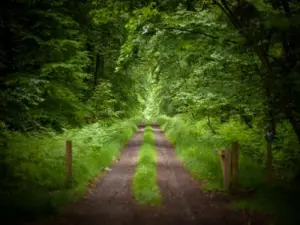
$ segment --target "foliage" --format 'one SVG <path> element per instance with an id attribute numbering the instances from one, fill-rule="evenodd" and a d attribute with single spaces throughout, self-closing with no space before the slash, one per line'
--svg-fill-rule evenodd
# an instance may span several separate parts
<path id="1" fill-rule="evenodd" d="M 136 10 L 127 23 L 128 37 L 124 46 L 127 46 L 127 53 L 121 52 L 122 65 L 131 66 L 150 72 L 149 90 L 148 94 L 151 104 L 146 111 L 149 118 L 159 115 L 167 115 L 163 122 L 165 129 L 177 148 L 177 152 L 191 171 L 200 178 L 211 180 L 213 187 L 220 187 L 220 171 L 213 150 L 231 145 L 232 141 L 238 141 L 241 146 L 240 169 L 240 184 L 242 188 L 262 190 L 265 182 L 266 141 L 265 136 L 268 129 L 276 135 L 273 144 L 273 158 L 274 184 L 284 190 L 298 185 L 299 179 L 299 106 L 297 98 L 299 90 L 299 78 L 294 74 L 298 74 L 299 54 L 297 41 L 299 34 L 299 28 L 296 21 L 299 16 L 299 4 L 295 1 L 230 1 L 224 0 L 204 1 L 178 1 L 167 9 L 158 5 L 152 5 Z"/>
<path id="2" fill-rule="evenodd" d="M 122 147 L 137 129 L 135 120 L 127 120 L 129 121 L 120 122 L 108 127 L 105 122 L 98 122 L 80 129 L 67 130 L 63 133 L 59 135 L 52 133 L 33 135 L 29 137 L 17 132 L 7 134 L 7 142 L 6 157 L 1 164 L 6 165 L 4 177 L 1 181 L 0 191 L 2 208 L 6 209 L 3 213 L 12 216 L 16 214 L 20 215 L 19 219 L 23 219 L 23 217 L 35 217 L 38 213 L 43 214 L 56 210 L 59 205 L 64 204 L 70 200 L 74 200 L 83 194 L 87 184 L 117 157 Z M 72 140 L 73 150 L 72 170 L 73 176 L 72 185 L 72 189 L 66 189 L 65 164 L 65 140 Z"/>
<path id="3" fill-rule="evenodd" d="M 131 136 L 134 126 L 131 122 L 121 122 L 140 114 L 141 103 L 137 89 L 144 84 L 143 80 L 135 81 L 133 76 L 125 70 L 116 72 L 115 69 L 122 45 L 126 37 L 125 25 L 128 18 L 125 5 L 110 1 L 67 1 L 63 0 L 45 1 L 21 0 L 23 1 L 10 1 L 4 5 L 0 18 L 0 105 L 2 109 L 0 113 L 0 169 L 1 203 L 8 204 L 6 208 L 17 214 L 22 213 L 24 217 L 54 209 L 57 202 L 65 202 L 82 191 L 90 179 L 94 176 L 116 156 L 122 145 Z M 73 139 L 74 151 L 74 189 L 64 191 L 64 141 L 69 138 Z M 11 195 L 6 196 L 10 189 Z"/>
<path id="4" fill-rule="evenodd" d="M 84 48 L 85 38 L 79 30 L 80 24 L 71 16 L 77 5 L 78 4 L 67 3 L 63 1 L 54 1 L 50 3 L 46 1 L 40 1 L 35 3 L 30 1 L 19 1 L 6 5 L 4 9 L 4 13 L 1 17 L 1 29 L 3 45 L 1 48 L 2 57 L 1 78 L 1 106 L 4 110 L 2 111 L 0 120 L 4 122 L 9 129 L 28 130 L 36 130 L 45 125 L 55 126 L 66 123 L 75 124 L 80 122 L 80 117 L 87 109 L 84 108 L 80 100 L 85 89 L 83 80 L 88 76 L 85 70 L 86 66 L 90 63 Z M 63 10 L 67 8 L 71 9 L 67 13 Z M 51 10 L 46 11 L 47 8 Z"/>
<path id="5" fill-rule="evenodd" d="M 220 160 L 216 152 L 232 143 L 227 141 L 227 131 L 231 131 L 227 126 L 237 125 L 233 122 L 229 122 L 226 127 L 220 125 L 220 129 L 225 130 L 225 134 L 215 135 L 210 131 L 206 121 L 200 121 L 196 123 L 192 121 L 183 121 L 180 117 L 170 118 L 164 116 L 157 119 L 168 136 L 176 145 L 176 151 L 178 155 L 182 160 L 185 165 L 192 173 L 197 178 L 208 182 L 204 187 L 209 188 L 213 188 L 222 190 L 222 174 L 220 164 Z M 259 164 L 259 160 L 255 157 L 260 154 L 254 155 L 249 155 L 244 149 L 249 149 L 248 143 L 253 140 L 251 136 L 247 136 L 243 133 L 236 133 L 234 140 L 241 138 L 247 141 L 240 142 L 242 150 L 240 157 L 240 180 L 240 186 L 246 188 L 252 188 L 258 185 L 262 185 L 264 182 L 264 177 L 258 177 L 257 174 L 263 175 L 263 165 Z"/>
<path id="6" fill-rule="evenodd" d="M 40 149 L 44 148 L 40 133 L 60 137 L 65 129 L 79 128 L 86 124 L 101 121 L 101 127 L 115 124 L 133 116 L 144 116 L 149 121 L 161 115 L 168 115 L 160 120 L 171 138 L 177 145 L 177 152 L 191 171 L 198 176 L 213 181 L 214 188 L 220 186 L 218 163 L 212 150 L 227 146 L 236 140 L 241 144 L 240 179 L 241 185 L 248 188 L 261 187 L 264 179 L 256 174 L 263 174 L 265 166 L 265 133 L 270 129 L 275 135 L 273 146 L 273 167 L 276 184 L 283 189 L 293 187 L 299 182 L 300 172 L 299 142 L 300 138 L 299 69 L 299 18 L 300 6 L 298 1 L 260 0 L 256 1 L 244 0 L 173 0 L 157 1 L 140 0 L 68 1 L 63 0 L 45 1 L 22 0 L 3 5 L 3 12 L 0 16 L 0 108 L 0 144 L 3 149 L 14 149 L 1 151 L 2 162 L 0 166 L 15 176 L 21 177 L 22 166 L 27 166 L 28 157 L 33 157 L 37 165 L 49 168 L 53 165 L 48 162 L 30 146 L 40 142 Z M 36 187 L 41 177 L 25 177 L 18 186 Z M 27 142 L 27 153 L 23 153 L 16 145 Z M 13 162 L 21 159 L 25 161 L 15 171 Z M 53 180 L 46 185 L 54 189 L 60 186 Z M 29 163 L 31 175 L 37 167 Z M 1 180 L 5 177 L 2 171 Z"/>
<path id="7" fill-rule="evenodd" d="M 284 149 L 280 143 L 275 143 L 273 148 L 281 150 L 274 152 L 274 163 L 275 183 L 273 187 L 266 186 L 266 176 L 264 158 L 264 140 L 259 140 L 259 135 L 250 129 L 246 129 L 243 124 L 239 124 L 238 121 L 231 120 L 224 124 L 214 123 L 217 134 L 212 133 L 208 125 L 206 120 L 194 121 L 189 121 L 181 116 L 177 116 L 172 118 L 165 116 L 159 116 L 158 121 L 162 128 L 170 139 L 176 145 L 176 152 L 188 170 L 197 178 L 205 182 L 203 186 L 204 189 L 223 190 L 222 176 L 219 156 L 216 154 L 218 150 L 230 145 L 233 140 L 238 140 L 240 144 L 239 165 L 239 174 L 238 181 L 240 190 L 255 192 L 255 194 L 245 199 L 240 199 L 233 204 L 238 208 L 259 211 L 272 214 L 279 224 L 297 224 L 299 221 L 294 210 L 297 204 L 295 199 L 299 199 L 299 183 L 294 183 L 297 175 L 298 162 L 294 163 L 289 157 L 292 148 Z M 279 139 L 292 143 L 294 140 L 293 146 L 297 149 L 297 139 L 291 130 L 289 130 L 291 136 Z M 278 130 L 284 130 L 283 134 L 288 132 L 287 124 L 282 124 Z"/>
<path id="8" fill-rule="evenodd" d="M 97 1 L 75 1 L 69 2 L 64 0 L 46 1 L 26 1 L 14 1 L 4 6 L 3 13 L 0 17 L 1 29 L 0 63 L 1 77 L 0 84 L 1 92 L 0 97 L 3 110 L 0 114 L 0 120 L 5 128 L 10 130 L 31 131 L 37 131 L 50 127 L 60 132 L 64 127 L 71 128 L 85 123 L 87 118 L 107 119 L 107 117 L 124 118 L 136 115 L 137 111 L 131 109 L 140 106 L 138 101 L 134 107 L 131 103 L 137 99 L 135 89 L 136 83 L 125 71 L 115 72 L 115 68 L 122 42 L 126 36 L 123 28 L 127 19 L 119 5 L 113 5 L 109 0 L 97 5 Z M 115 12 L 103 14 L 107 10 Z"/>
<path id="9" fill-rule="evenodd" d="M 271 214 L 277 222 L 277 224 L 282 224 L 282 225 L 286 224 L 293 225 L 299 224 L 300 219 L 298 214 L 297 207 L 300 198 L 299 191 L 296 189 L 290 190 L 292 189 L 283 189 L 282 187 L 278 188 L 277 186 L 272 188 L 263 188 L 258 191 L 252 198 L 242 199 L 233 203 L 233 205 L 239 209 L 243 210 L 247 209 L 248 210 Z"/>
<path id="10" fill-rule="evenodd" d="M 161 200 L 160 192 L 156 180 L 156 153 L 154 139 L 154 134 L 152 130 L 151 126 L 147 125 L 144 131 L 143 138 L 143 143 L 139 151 L 138 164 L 135 171 L 134 175 L 133 186 L 133 196 L 136 201 L 140 204 L 153 205 L 159 204 Z"/>

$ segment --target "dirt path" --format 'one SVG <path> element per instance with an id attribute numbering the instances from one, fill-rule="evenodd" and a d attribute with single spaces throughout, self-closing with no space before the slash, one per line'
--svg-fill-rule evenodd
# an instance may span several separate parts
<path id="1" fill-rule="evenodd" d="M 257 215 L 251 215 L 241 212 L 237 212 L 229 207 L 229 200 L 224 197 L 207 194 L 200 190 L 200 183 L 193 179 L 191 175 L 187 172 L 178 159 L 172 146 L 167 140 L 162 131 L 156 125 L 154 128 L 156 138 L 156 142 L 158 154 L 157 167 L 158 165 L 158 182 L 163 198 L 164 211 L 160 214 L 160 220 L 167 224 L 179 225 L 180 224 L 190 225 L 194 224 L 209 225 L 223 225 L 227 224 L 234 225 L 261 225 L 266 224 L 265 218 L 263 218 Z"/>
<path id="2" fill-rule="evenodd" d="M 136 205 L 132 198 L 131 190 L 133 174 L 137 163 L 138 150 L 142 141 L 143 128 L 140 128 L 137 134 L 128 143 L 123 151 L 119 162 L 116 162 L 111 171 L 96 184 L 94 191 L 81 200 L 76 204 L 69 207 L 60 215 L 53 219 L 36 223 L 39 225 L 49 224 L 62 225 L 149 225 L 192 225 L 196 224 L 207 225 L 221 225 L 225 224 L 236 225 L 264 225 L 265 223 L 258 219 L 254 220 L 244 213 L 234 211 L 229 208 L 226 199 L 218 197 L 211 197 L 201 191 L 198 184 L 183 167 L 176 156 L 174 150 L 161 131 L 158 127 L 154 127 L 157 149 L 157 180 L 162 196 L 162 206 L 157 208 L 143 207 Z"/>
<path id="3" fill-rule="evenodd" d="M 121 153 L 120 160 L 116 162 L 111 166 L 111 170 L 101 179 L 96 184 L 88 194 L 82 199 L 77 202 L 77 203 L 67 207 L 56 217 L 35 223 L 37 225 L 75 225 L 113 225 L 126 224 L 131 225 L 134 217 L 135 205 L 131 197 L 131 188 L 132 180 L 137 161 L 138 151 L 141 144 L 144 128 L 140 127 L 138 131 L 134 136 L 127 144 Z"/>

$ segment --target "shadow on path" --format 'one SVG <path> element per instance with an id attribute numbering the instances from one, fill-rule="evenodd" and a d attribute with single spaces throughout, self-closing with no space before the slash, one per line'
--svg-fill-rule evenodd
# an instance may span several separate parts
<path id="1" fill-rule="evenodd" d="M 226 225 L 262 225 L 266 224 L 264 221 L 241 212 L 237 212 L 229 208 L 228 203 L 226 199 L 206 194 L 200 190 L 198 182 L 192 179 L 190 175 L 184 168 L 176 156 L 172 145 L 169 143 L 157 124 L 153 125 L 157 150 L 157 180 L 162 196 L 162 206 L 156 208 L 137 206 L 132 198 L 131 190 L 133 174 L 137 163 L 138 150 L 141 144 L 143 132 L 145 125 L 139 126 L 139 130 L 127 144 L 123 150 L 119 161 L 114 164 L 111 171 L 102 178 L 96 185 L 93 191 L 87 195 L 77 203 L 70 206 L 63 210 L 61 214 L 53 218 L 38 222 L 37 225 L 97 225 L 166 225 Z"/>
<path id="2" fill-rule="evenodd" d="M 186 170 L 178 159 L 171 143 L 167 141 L 167 139 L 161 130 L 158 125 L 154 125 L 153 129 L 155 133 L 157 150 L 157 180 L 161 191 L 163 208 L 164 208 L 158 221 L 160 225 L 163 224 L 161 220 L 165 219 L 164 223 L 169 224 L 178 225 L 176 224 L 194 225 L 198 224 L 205 225 L 221 225 L 225 224 L 236 225 L 256 225 L 268 224 L 264 219 L 257 216 L 253 216 L 240 211 L 239 213 L 229 207 L 229 201 L 223 196 L 211 195 L 214 193 L 204 193 L 200 188 L 200 183 L 193 179 L 191 175 Z"/>

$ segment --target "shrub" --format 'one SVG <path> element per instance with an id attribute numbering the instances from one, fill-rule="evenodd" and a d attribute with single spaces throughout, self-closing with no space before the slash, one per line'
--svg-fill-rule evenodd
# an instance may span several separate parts
<path id="1" fill-rule="evenodd" d="M 28 217 L 34 217 L 38 214 L 42 214 L 53 212 L 60 205 L 77 198 L 83 194 L 86 186 L 91 179 L 99 174 L 102 169 L 106 167 L 116 158 L 125 142 L 130 138 L 137 128 L 134 120 L 116 123 L 112 126 L 108 126 L 103 122 L 92 124 L 80 129 L 67 130 L 63 133 L 59 135 L 52 133 L 48 133 L 41 135 L 32 135 L 30 136 L 15 132 L 6 134 L 7 140 L 7 146 L 5 150 L 5 156 L 0 165 L 5 165 L 6 173 L 2 177 L 0 189 L 1 204 L 7 209 L 3 212 L 7 214 L 11 213 Z M 73 148 L 72 189 L 65 189 L 65 140 L 72 140 Z"/>

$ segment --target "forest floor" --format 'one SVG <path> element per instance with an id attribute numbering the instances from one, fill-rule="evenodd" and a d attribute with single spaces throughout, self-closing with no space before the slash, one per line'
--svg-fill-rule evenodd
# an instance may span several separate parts
<path id="1" fill-rule="evenodd" d="M 44 225 L 52 224 L 59 225 L 83 225 L 87 224 L 94 225 L 98 224 L 105 225 L 164 225 L 168 224 L 177 225 L 190 225 L 194 224 L 211 225 L 221 225 L 225 224 L 236 225 L 261 225 L 268 224 L 266 217 L 258 214 L 252 214 L 242 211 L 238 211 L 231 207 L 229 196 L 219 194 L 212 192 L 205 192 L 200 189 L 200 183 L 194 179 L 185 169 L 182 164 L 176 156 L 174 149 L 158 126 L 153 126 L 157 151 L 157 181 L 162 197 L 162 201 L 160 206 L 141 206 L 137 205 L 132 197 L 132 192 L 131 187 L 135 168 L 137 164 L 139 147 L 142 143 L 143 131 L 144 127 L 140 127 L 138 131 L 123 149 L 119 160 L 112 164 L 111 170 L 103 177 L 98 180 L 84 197 L 76 203 L 66 207 L 57 215 L 47 219 L 29 224 Z"/>

